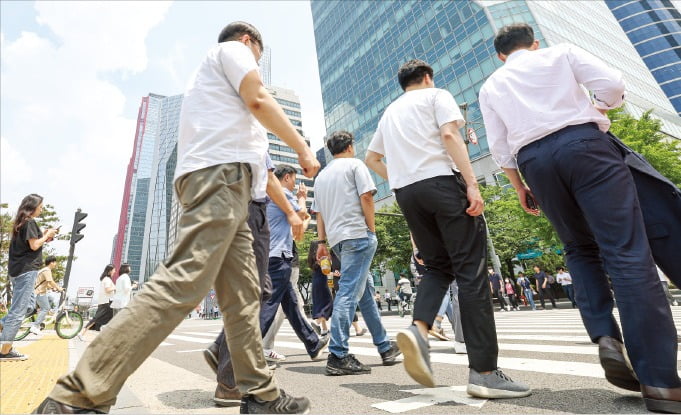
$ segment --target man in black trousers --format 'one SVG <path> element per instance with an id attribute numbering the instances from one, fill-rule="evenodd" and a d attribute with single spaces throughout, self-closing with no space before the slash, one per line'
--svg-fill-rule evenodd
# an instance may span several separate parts
<path id="1" fill-rule="evenodd" d="M 484 206 L 465 145 L 459 131 L 464 121 L 453 96 L 446 90 L 435 88 L 432 68 L 423 61 L 413 60 L 402 65 L 398 72 L 399 83 L 405 92 L 386 109 L 367 151 L 366 164 L 389 182 L 426 266 L 414 307 L 413 326 L 397 333 L 398 345 L 404 356 L 404 368 L 417 382 L 432 388 L 435 384 L 431 367 L 427 337 L 445 294 L 455 277 L 458 284 L 463 331 L 466 342 L 470 366 L 467 393 L 484 398 L 508 398 L 528 396 L 531 392 L 528 386 L 513 381 L 499 370 L 497 364 L 498 348 L 489 283 L 486 273 L 487 257 L 485 223 L 481 216 Z M 384 156 L 388 161 L 387 166 L 383 161 Z"/>
<path id="2" fill-rule="evenodd" d="M 677 336 L 671 312 L 656 272 L 634 180 L 622 152 L 607 133 L 611 123 L 604 112 L 622 105 L 625 89 L 621 73 L 610 68 L 597 58 L 575 46 L 563 44 L 539 50 L 531 27 L 526 24 L 515 24 L 501 28 L 494 42 L 499 58 L 506 63 L 485 82 L 480 93 L 480 103 L 492 155 L 505 172 L 516 190 L 521 204 L 528 213 L 539 215 L 537 203 L 555 228 L 565 247 L 567 263 L 571 271 L 581 315 L 592 341 L 599 344 L 599 355 L 607 380 L 617 386 L 642 392 L 646 407 L 652 411 L 681 413 L 681 383 L 677 371 Z M 613 302 L 606 270 L 616 297 L 624 337 L 612 314 Z M 623 337 L 635 375 L 629 372 L 622 345 Z M 591 92 L 591 100 L 582 89 L 582 85 Z"/>

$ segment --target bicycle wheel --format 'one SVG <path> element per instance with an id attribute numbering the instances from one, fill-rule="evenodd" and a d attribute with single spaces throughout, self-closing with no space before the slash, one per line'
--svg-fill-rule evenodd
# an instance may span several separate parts
<path id="1" fill-rule="evenodd" d="M 27 317 L 23 320 L 14 340 L 17 341 L 21 340 L 28 336 L 29 332 L 30 334 L 30 329 L 32 325 L 35 320 L 35 314 L 31 314 L 31 315 Z"/>
<path id="2" fill-rule="evenodd" d="M 78 335 L 83 326 L 83 319 L 82 315 L 74 311 L 70 311 L 63 312 L 57 317 L 55 325 L 55 330 L 59 337 L 66 339 L 70 339 Z"/>

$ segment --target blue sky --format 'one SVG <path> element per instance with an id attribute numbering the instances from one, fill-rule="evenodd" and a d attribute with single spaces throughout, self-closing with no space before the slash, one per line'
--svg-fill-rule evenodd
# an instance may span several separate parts
<path id="1" fill-rule="evenodd" d="M 1 29 L 0 146 L 1 163 L 0 200 L 15 209 L 22 197 L 33 192 L 44 195 L 46 203 L 54 204 L 66 230 L 70 229 L 75 208 L 88 212 L 86 236 L 78 245 L 69 291 L 74 293 L 78 286 L 95 286 L 100 272 L 110 259 L 112 239 L 117 229 L 126 170 L 132 150 L 137 112 L 141 98 L 151 92 L 164 95 L 179 95 L 207 50 L 213 46 L 221 29 L 232 20 L 245 20 L 259 28 L 266 44 L 272 48 L 272 84 L 292 89 L 300 95 L 305 135 L 312 139 L 313 150 L 321 147 L 324 134 L 323 112 L 310 7 L 308 1 L 111 2 L 51 2 L 1 1 L 0 6 Z M 55 243 L 55 249 L 65 254 L 68 248 L 66 244 Z"/>

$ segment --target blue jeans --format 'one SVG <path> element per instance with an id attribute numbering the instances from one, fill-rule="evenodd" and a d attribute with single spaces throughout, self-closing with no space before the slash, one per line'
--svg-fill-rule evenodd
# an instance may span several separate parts
<path id="1" fill-rule="evenodd" d="M 38 316 L 36 320 L 32 325 L 39 328 L 41 324 L 45 319 L 49 310 L 50 310 L 50 305 L 47 293 L 42 295 L 36 295 L 36 302 L 40 309 Z"/>
<path id="2" fill-rule="evenodd" d="M 527 300 L 530 304 L 532 309 L 536 309 L 536 306 L 533 299 L 533 294 L 532 289 L 528 289 L 526 287 L 523 291 Z"/>
<path id="3" fill-rule="evenodd" d="M 52 291 L 47 294 L 50 305 L 50 311 L 54 312 L 56 313 L 60 304 L 61 296 L 61 292 Z"/>
<path id="4" fill-rule="evenodd" d="M 367 237 L 363 238 L 344 240 L 333 247 L 334 251 L 341 260 L 341 277 L 339 281 L 339 289 L 335 297 L 331 319 L 329 351 L 339 358 L 347 357 L 349 350 L 349 335 L 350 327 L 357 305 L 358 305 L 375 344 L 380 354 L 390 349 L 390 341 L 386 331 L 382 324 L 377 306 L 374 300 L 375 293 L 369 271 L 372 260 L 377 248 L 377 239 L 375 234 L 367 231 Z"/>
<path id="5" fill-rule="evenodd" d="M 0 344 L 9 344 L 13 343 L 15 337 L 28 311 L 35 307 L 34 285 L 39 271 L 30 271 L 15 277 L 11 277 L 10 280 L 13 286 L 13 293 L 12 302 L 7 314 L 4 319 L 3 323 L 3 329 L 0 335 Z"/>
<path id="6" fill-rule="evenodd" d="M 461 343 L 465 343 L 461 320 L 461 316 L 458 297 L 458 292 L 459 292 L 457 283 L 455 281 L 450 284 L 450 286 L 444 297 L 439 310 L 437 314 L 441 316 L 447 316 L 453 328 L 455 336 L 455 341 Z"/>
<path id="7" fill-rule="evenodd" d="M 573 307 L 573 308 L 577 306 L 575 298 L 574 289 L 572 284 L 562 285 L 563 290 L 565 291 L 566 295 L 571 302 Z"/>

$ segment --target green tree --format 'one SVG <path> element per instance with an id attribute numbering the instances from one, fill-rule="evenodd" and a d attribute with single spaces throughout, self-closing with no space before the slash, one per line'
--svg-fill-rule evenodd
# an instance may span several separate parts
<path id="1" fill-rule="evenodd" d="M 412 253 L 412 248 L 408 226 L 397 203 L 396 202 L 391 205 L 385 206 L 376 213 L 376 231 L 378 242 L 378 247 L 373 262 L 373 268 L 378 269 L 383 273 L 390 270 L 396 273 L 408 270 Z"/>
<path id="2" fill-rule="evenodd" d="M 11 238 L 13 220 L 12 216 L 7 209 L 9 204 L 4 203 L 0 205 L 0 292 L 2 292 L 8 281 L 8 255 Z"/>
<path id="3" fill-rule="evenodd" d="M 304 240 L 296 243 L 299 259 L 299 265 L 300 271 L 298 283 L 299 287 L 298 288 L 305 303 L 309 304 L 309 295 L 311 292 L 310 287 L 312 276 L 312 272 L 308 264 L 308 260 L 310 245 L 313 240 L 317 239 L 316 233 L 309 230 L 304 233 Z M 305 290 L 301 290 L 299 286 L 305 287 Z"/>
<path id="4" fill-rule="evenodd" d="M 660 132 L 661 122 L 651 117 L 651 111 L 645 112 L 640 119 L 636 119 L 619 108 L 608 112 L 608 116 L 612 122 L 610 131 L 635 151 L 639 153 L 658 171 L 673 182 L 677 187 L 681 187 L 681 141 L 670 139 Z"/>
<path id="5" fill-rule="evenodd" d="M 42 230 L 50 228 L 56 228 L 61 225 L 61 221 L 55 210 L 54 205 L 46 204 L 43 208 L 42 214 L 38 217 L 37 222 L 39 226 Z M 57 282 L 61 281 L 64 276 L 66 262 L 68 261 L 68 255 L 58 255 L 55 248 L 48 244 L 46 244 L 43 250 L 43 259 L 51 255 L 55 256 L 57 260 L 57 265 L 52 272 L 53 279 Z M 57 234 L 56 240 L 70 240 L 70 232 Z"/>

